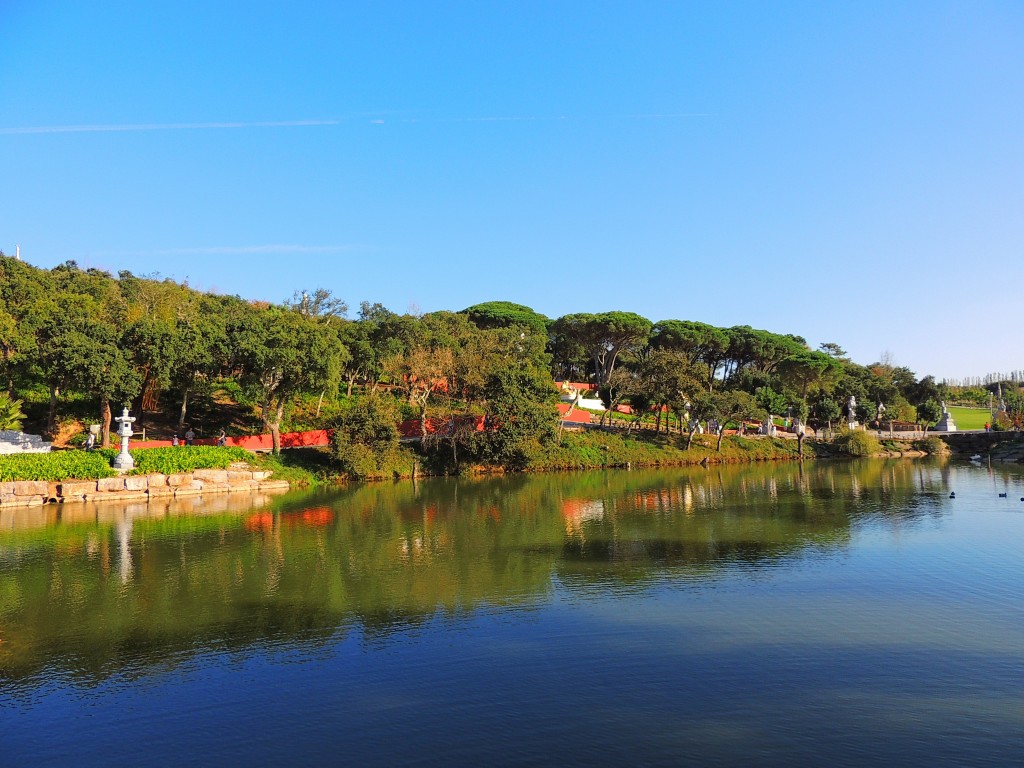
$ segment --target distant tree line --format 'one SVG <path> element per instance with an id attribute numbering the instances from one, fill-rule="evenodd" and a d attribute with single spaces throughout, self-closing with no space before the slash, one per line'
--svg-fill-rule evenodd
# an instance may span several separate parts
<path id="1" fill-rule="evenodd" d="M 574 313 L 552 320 L 524 306 L 504 301 L 481 303 L 458 312 L 442 311 L 421 315 L 401 314 L 365 301 L 351 318 L 347 304 L 325 288 L 299 292 L 280 305 L 200 292 L 172 280 L 79 268 L 73 260 L 46 271 L 0 254 L 0 385 L 8 402 L 45 403 L 44 431 L 53 434 L 70 401 L 90 403 L 108 445 L 113 410 L 125 404 L 145 423 L 145 405 L 158 402 L 161 414 L 184 430 L 192 403 L 222 384 L 248 401 L 279 450 L 281 430 L 298 398 L 312 398 L 327 427 L 357 405 L 384 420 L 415 415 L 432 449 L 475 460 L 517 465 L 538 445 L 557 436 L 556 379 L 593 382 L 608 407 L 629 403 L 634 414 L 655 413 L 655 429 L 668 432 L 671 416 L 679 432 L 711 419 L 723 428 L 727 422 L 787 414 L 813 425 L 830 425 L 841 419 L 849 395 L 856 396 L 858 421 L 872 421 L 881 402 L 887 419 L 931 417 L 943 392 L 933 379 L 890 364 L 857 365 L 834 343 L 811 349 L 802 337 L 739 326 L 725 329 L 690 320 L 651 321 L 631 312 Z M 349 416 L 348 446 L 373 443 L 374 426 Z"/>

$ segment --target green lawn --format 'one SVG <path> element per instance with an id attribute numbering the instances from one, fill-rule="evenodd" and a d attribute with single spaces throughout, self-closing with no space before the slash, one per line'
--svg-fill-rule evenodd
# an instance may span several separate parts
<path id="1" fill-rule="evenodd" d="M 950 406 L 949 410 L 953 418 L 956 425 L 959 430 L 979 430 L 984 429 L 985 423 L 990 421 L 990 411 L 986 408 L 971 408 Z"/>

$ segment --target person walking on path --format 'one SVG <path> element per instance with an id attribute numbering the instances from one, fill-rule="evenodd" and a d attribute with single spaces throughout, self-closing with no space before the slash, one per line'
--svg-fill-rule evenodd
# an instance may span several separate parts
<path id="1" fill-rule="evenodd" d="M 195 434 L 191 427 L 185 432 L 185 442 L 186 446 L 190 446 L 194 444 Z"/>
<path id="2" fill-rule="evenodd" d="M 219 435 L 217 439 L 217 446 L 222 447 L 226 445 L 227 438 L 225 430 L 221 428 Z"/>

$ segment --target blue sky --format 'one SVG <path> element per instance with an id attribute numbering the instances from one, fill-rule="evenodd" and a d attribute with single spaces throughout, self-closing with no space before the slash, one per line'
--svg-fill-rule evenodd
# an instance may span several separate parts
<path id="1" fill-rule="evenodd" d="M 280 302 L 298 289 L 324 286 L 351 303 L 376 300 L 398 311 L 452 309 L 495 298 L 521 302 L 553 317 L 576 311 L 631 310 L 649 317 L 748 325 L 840 344 L 862 364 L 889 353 L 895 362 L 942 378 L 1024 368 L 1021 290 L 1024 280 L 1024 8 L 1020 2 L 691 3 L 679 2 L 160 3 L 0 2 L 0 175 L 0 248 L 46 268 L 71 258 L 85 266 L 175 277 L 203 289 Z"/>

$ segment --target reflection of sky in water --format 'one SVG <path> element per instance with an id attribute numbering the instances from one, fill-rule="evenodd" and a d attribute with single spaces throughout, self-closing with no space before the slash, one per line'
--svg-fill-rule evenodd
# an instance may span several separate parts
<path id="1" fill-rule="evenodd" d="M 414 493 L 404 483 L 282 499 L 277 505 L 131 520 L 105 510 L 77 528 L 29 527 L 0 521 L 0 666 L 35 642 L 31 675 L 0 683 L 0 764 L 62 764 L 72 752 L 85 764 L 136 765 L 141 755 L 161 755 L 168 764 L 245 763 L 672 765 L 1012 765 L 1024 752 L 1024 710 L 1018 690 L 1024 675 L 1024 508 L 1021 470 L 879 462 L 738 470 L 614 473 L 422 484 Z M 84 622 L 79 628 L 47 618 L 57 608 Z M 996 495 L 1013 488 L 1012 504 Z"/>

